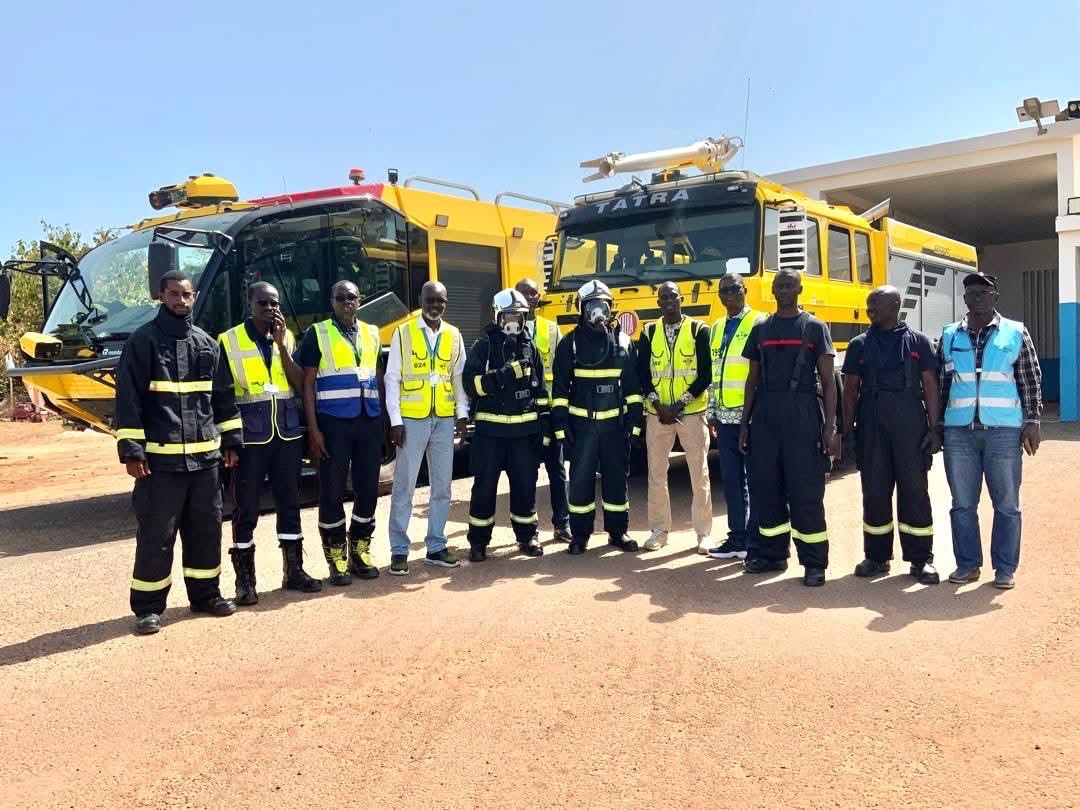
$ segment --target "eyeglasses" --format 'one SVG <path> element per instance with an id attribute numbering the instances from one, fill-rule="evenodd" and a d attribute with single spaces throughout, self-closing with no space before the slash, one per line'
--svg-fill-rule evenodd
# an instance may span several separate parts
<path id="1" fill-rule="evenodd" d="M 720 295 L 728 295 L 735 294 L 739 292 L 745 288 L 738 286 L 723 286 L 719 288 Z"/>
<path id="2" fill-rule="evenodd" d="M 261 299 L 257 299 L 253 302 L 261 306 L 267 308 L 280 308 L 280 304 L 278 300 Z"/>
<path id="3" fill-rule="evenodd" d="M 342 303 L 355 302 L 359 300 L 358 296 L 350 294 L 345 295 L 335 295 L 334 300 L 338 303 Z"/>

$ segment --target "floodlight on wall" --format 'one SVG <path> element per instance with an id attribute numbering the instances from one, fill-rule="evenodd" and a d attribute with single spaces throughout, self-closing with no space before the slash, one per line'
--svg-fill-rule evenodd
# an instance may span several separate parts
<path id="1" fill-rule="evenodd" d="M 1041 118 L 1053 117 L 1061 111 L 1057 100 L 1042 102 L 1036 97 L 1023 99 L 1022 106 L 1015 108 L 1019 122 L 1035 121 L 1039 135 L 1045 134 L 1047 130 L 1041 123 Z"/>
<path id="2" fill-rule="evenodd" d="M 1070 119 L 1080 119 L 1080 100 L 1070 100 L 1067 104 L 1065 114 Z"/>

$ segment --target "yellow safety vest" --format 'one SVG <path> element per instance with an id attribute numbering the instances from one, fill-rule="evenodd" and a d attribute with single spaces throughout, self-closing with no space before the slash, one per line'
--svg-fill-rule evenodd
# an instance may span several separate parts
<path id="1" fill-rule="evenodd" d="M 427 335 L 416 318 L 397 328 L 401 352 L 400 411 L 403 418 L 423 419 L 431 415 L 433 409 L 437 417 L 453 417 L 456 412 L 456 401 L 452 380 L 452 371 L 458 359 L 461 343 L 460 331 L 444 321 L 434 344 L 429 347 Z"/>
<path id="2" fill-rule="evenodd" d="M 650 364 L 652 384 L 658 395 L 660 404 L 672 405 L 678 402 L 698 375 L 695 335 L 700 328 L 706 328 L 704 323 L 688 317 L 683 321 L 676 338 L 673 352 L 669 348 L 662 320 L 653 324 L 650 345 Z M 685 407 L 684 413 L 696 413 L 704 411 L 707 406 L 707 392 L 703 392 Z M 646 401 L 646 407 L 650 413 L 656 413 L 653 403 Z"/>
<path id="3" fill-rule="evenodd" d="M 543 366 L 543 375 L 549 391 L 553 382 L 553 354 L 560 338 L 560 332 L 556 322 L 537 316 L 535 320 L 535 333 L 533 340 Z"/>
<path id="4" fill-rule="evenodd" d="M 250 336 L 245 324 L 241 324 L 219 335 L 219 339 L 233 375 L 235 399 L 242 416 L 247 416 L 243 432 L 245 445 L 265 444 L 272 440 L 275 428 L 286 441 L 301 437 L 294 393 L 285 374 L 278 346 L 272 342 L 271 353 L 271 365 L 268 371 L 262 352 Z M 291 354 L 294 344 L 292 334 L 286 330 L 285 337 L 286 350 Z M 290 402 L 294 411 L 287 415 L 278 411 Z M 254 412 L 262 412 L 262 418 L 252 419 Z"/>
<path id="5" fill-rule="evenodd" d="M 377 366 L 381 345 L 377 326 L 356 321 L 357 332 L 355 346 L 346 338 L 331 318 L 313 325 L 320 352 L 320 359 L 316 379 L 316 405 L 318 412 L 339 418 L 354 418 L 363 413 L 370 417 L 380 416 L 381 410 L 377 378 Z"/>
<path id="6" fill-rule="evenodd" d="M 726 351 L 722 347 L 727 320 L 727 316 L 723 316 L 713 324 L 711 334 L 712 380 L 715 402 L 725 408 L 731 409 L 740 408 L 745 404 L 745 383 L 749 376 L 750 361 L 743 357 L 743 351 L 752 328 L 764 315 L 749 308 L 742 316 Z"/>

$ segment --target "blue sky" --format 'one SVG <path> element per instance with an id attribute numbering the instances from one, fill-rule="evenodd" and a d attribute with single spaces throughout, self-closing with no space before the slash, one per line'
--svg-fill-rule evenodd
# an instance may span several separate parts
<path id="1" fill-rule="evenodd" d="M 1027 95 L 1065 100 L 1080 97 L 1080 2 L 749 3 L 555 2 L 534 3 L 366 2 L 28 3 L 0 0 L 6 64 L 0 88 L 0 242 L 2 257 L 17 237 L 37 238 L 39 218 L 81 229 L 129 224 L 149 214 L 146 193 L 194 173 L 211 170 L 233 180 L 244 197 L 344 184 L 349 166 L 363 166 L 371 179 L 383 179 L 386 167 L 473 184 L 487 197 L 507 189 L 565 200 L 584 192 L 578 162 L 613 151 L 635 151 L 687 144 L 703 136 L 743 133 L 747 76 L 752 80 L 747 153 L 733 164 L 764 173 L 1018 127 L 1013 108 Z"/>

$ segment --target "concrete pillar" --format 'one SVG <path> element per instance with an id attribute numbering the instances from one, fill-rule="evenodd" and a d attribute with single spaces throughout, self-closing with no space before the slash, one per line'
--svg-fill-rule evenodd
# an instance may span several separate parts
<path id="1" fill-rule="evenodd" d="M 1060 361 L 1060 411 L 1062 421 L 1080 421 L 1080 310 L 1080 215 L 1066 216 L 1068 198 L 1080 196 L 1080 136 L 1074 136 L 1062 144 L 1057 155 L 1058 216 L 1056 223 L 1058 242 Z"/>

